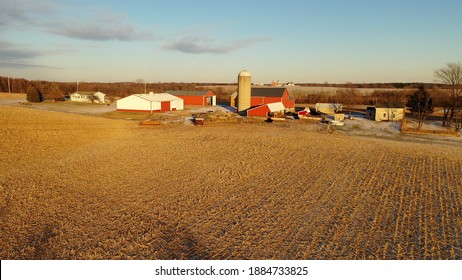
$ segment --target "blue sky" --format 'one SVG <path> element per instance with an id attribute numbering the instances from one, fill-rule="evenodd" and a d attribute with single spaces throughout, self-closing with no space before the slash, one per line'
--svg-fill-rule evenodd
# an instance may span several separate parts
<path id="1" fill-rule="evenodd" d="M 113 82 L 143 79 L 149 82 L 235 82 L 238 71 L 245 69 L 251 71 L 253 83 L 268 83 L 274 80 L 300 82 L 338 83 L 349 82 L 434 82 L 433 72 L 449 62 L 462 62 L 462 16 L 462 1 L 454 0 L 344 0 L 293 0 L 277 1 L 237 0 L 231 1 L 211 0 L 133 1 L 41 0 L 0 0 L 0 76 L 59 81 L 90 81 Z"/>

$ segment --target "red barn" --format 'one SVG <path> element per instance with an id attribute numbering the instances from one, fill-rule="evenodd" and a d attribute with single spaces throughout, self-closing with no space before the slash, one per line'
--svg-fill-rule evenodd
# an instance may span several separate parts
<path id="1" fill-rule="evenodd" d="M 287 89 L 283 87 L 253 87 L 251 90 L 251 106 L 256 106 L 271 103 L 282 102 L 285 108 L 295 108 L 295 100 L 289 98 L 289 94 Z"/>
<path id="2" fill-rule="evenodd" d="M 251 108 L 247 110 L 247 116 L 251 117 L 252 116 L 266 117 L 271 114 L 272 115 L 283 115 L 286 109 L 283 103 L 281 102 L 277 102 L 273 103 L 270 103 Z"/>
<path id="3" fill-rule="evenodd" d="M 166 93 L 168 93 L 178 97 L 184 100 L 184 105 L 190 105 L 211 106 L 216 106 L 216 94 L 211 91 L 166 91 Z"/>

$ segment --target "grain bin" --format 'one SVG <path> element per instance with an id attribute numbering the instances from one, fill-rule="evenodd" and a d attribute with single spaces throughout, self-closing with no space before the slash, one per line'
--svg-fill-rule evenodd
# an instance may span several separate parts
<path id="1" fill-rule="evenodd" d="M 237 107 L 239 112 L 244 111 L 250 108 L 251 102 L 251 73 L 246 70 L 244 70 L 239 73 L 238 78 L 238 88 L 237 103 Z"/>

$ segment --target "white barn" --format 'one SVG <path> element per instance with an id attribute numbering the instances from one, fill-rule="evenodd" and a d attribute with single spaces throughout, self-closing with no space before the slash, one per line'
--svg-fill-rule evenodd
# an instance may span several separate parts
<path id="1" fill-rule="evenodd" d="M 150 93 L 148 94 L 136 94 L 117 100 L 117 111 L 132 112 L 160 112 L 180 110 L 184 110 L 184 104 L 183 99 L 167 93 Z"/>

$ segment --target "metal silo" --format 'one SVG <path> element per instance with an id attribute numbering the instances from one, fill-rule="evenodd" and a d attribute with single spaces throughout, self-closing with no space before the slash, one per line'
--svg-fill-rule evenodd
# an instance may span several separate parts
<path id="1" fill-rule="evenodd" d="M 250 108 L 251 102 L 251 73 L 246 70 L 244 70 L 239 73 L 238 78 L 238 84 L 237 107 L 239 112 L 244 111 Z"/>

